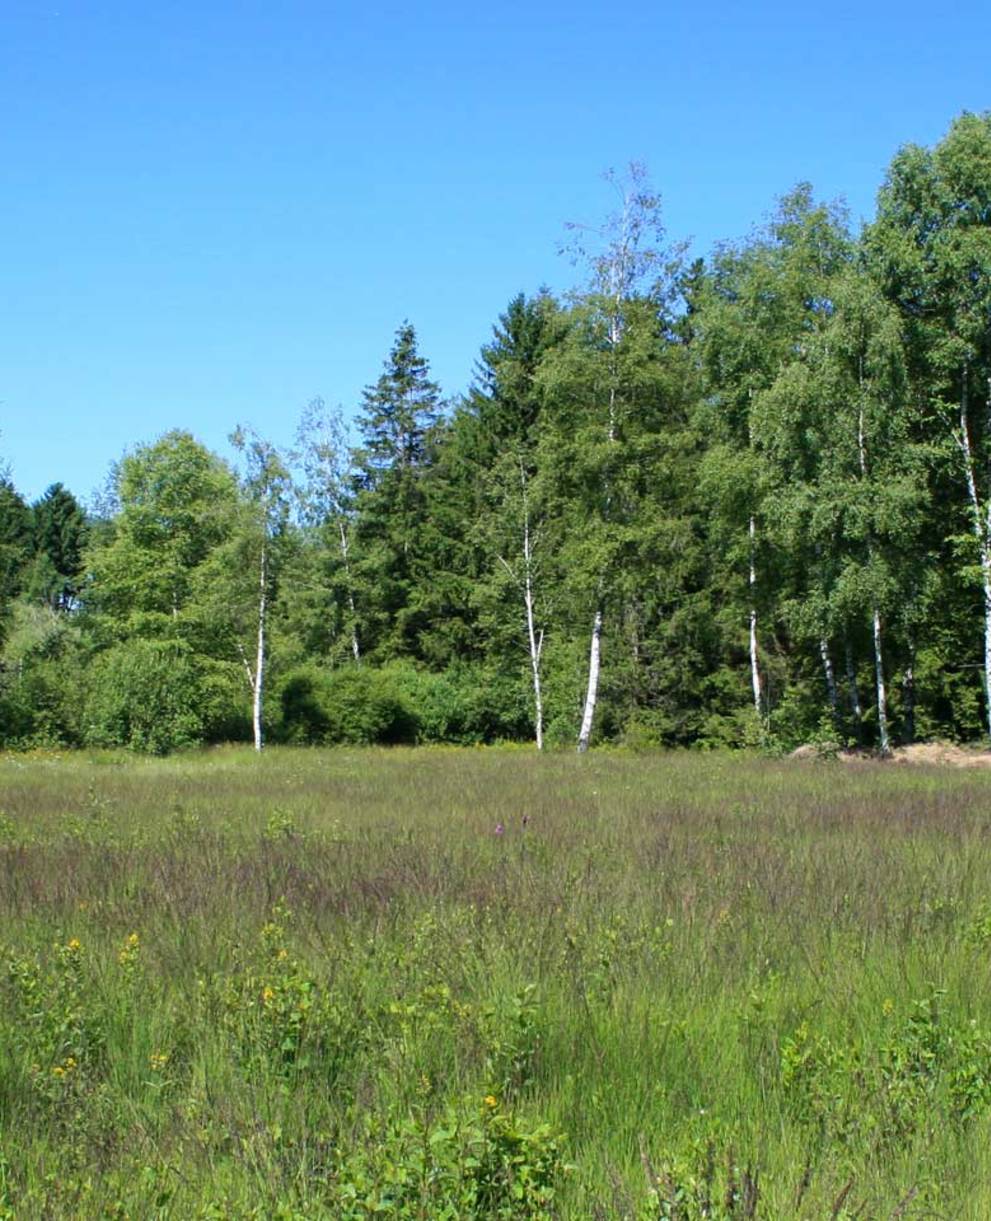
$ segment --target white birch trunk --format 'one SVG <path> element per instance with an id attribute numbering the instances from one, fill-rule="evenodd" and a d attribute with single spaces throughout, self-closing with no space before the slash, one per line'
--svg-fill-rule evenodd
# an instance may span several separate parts
<path id="1" fill-rule="evenodd" d="M 262 727 L 266 632 L 267 592 L 267 546 L 263 541 L 259 570 L 259 598 L 256 659 L 252 685 L 253 689 L 253 719 L 254 747 L 256 751 L 261 751 L 263 746 L 263 731 Z"/>
<path id="2" fill-rule="evenodd" d="M 834 667 L 827 639 L 822 636 L 819 646 L 826 684 L 829 704 L 834 722 L 838 719 L 838 700 L 836 680 Z"/>
<path id="3" fill-rule="evenodd" d="M 532 544 L 530 531 L 529 514 L 526 499 L 525 477 L 522 473 L 524 492 L 524 597 L 526 614 L 534 700 L 534 717 L 536 749 L 543 750 L 543 720 L 540 663 L 544 635 L 542 629 L 538 634 L 535 627 L 532 561 Z"/>
<path id="4" fill-rule="evenodd" d="M 755 542 L 756 530 L 755 519 L 752 514 L 749 520 L 750 551 L 749 556 L 749 588 L 751 604 L 749 618 L 749 647 L 753 700 L 756 714 L 759 720 L 762 713 L 762 686 L 758 655 L 756 593 L 756 571 Z"/>
<path id="5" fill-rule="evenodd" d="M 876 604 L 873 609 L 873 629 L 877 698 L 879 742 L 881 756 L 887 756 L 891 753 L 888 723 L 883 661 L 883 643 L 880 612 Z"/>
<path id="6" fill-rule="evenodd" d="M 528 579 L 526 595 L 527 618 L 534 700 L 534 720 L 536 749 L 543 750 L 543 717 L 540 666 L 540 661 L 544 636 L 543 631 L 535 633 L 532 597 Z"/>
<path id="7" fill-rule="evenodd" d="M 590 649 L 587 691 L 578 743 L 578 753 L 585 753 L 588 749 L 591 737 L 597 698 L 597 689 L 599 680 L 602 624 L 603 616 L 601 603 L 596 609 L 594 618 Z"/>
<path id="8" fill-rule="evenodd" d="M 346 529 L 343 520 L 339 519 L 340 548 L 347 586 L 347 597 L 351 620 L 351 650 L 356 663 L 360 662 L 361 658 L 360 647 L 357 629 L 357 619 L 356 608 L 353 594 L 349 556 L 349 546 Z"/>
<path id="9" fill-rule="evenodd" d="M 984 606 L 984 686 L 986 706 L 986 724 L 989 737 L 991 737 L 991 496 L 985 495 L 985 504 L 982 506 L 973 451 L 970 439 L 967 370 L 966 365 L 963 370 L 960 406 L 960 425 L 957 440 L 961 450 L 972 514 L 973 531 L 978 546 L 982 579 Z"/>
<path id="10" fill-rule="evenodd" d="M 907 741 L 911 744 L 915 739 L 915 698 L 914 669 L 915 649 L 914 642 L 910 637 L 908 641 L 909 660 L 903 676 L 903 687 L 905 734 Z"/>
<path id="11" fill-rule="evenodd" d="M 878 717 L 879 746 L 881 755 L 886 756 L 890 754 L 890 741 L 888 725 L 883 659 L 883 640 L 879 605 L 874 601 L 872 605 L 872 619 L 875 668 L 876 697 Z M 868 468 L 864 422 L 863 401 L 861 400 L 858 410 L 858 447 L 861 476 L 866 487 L 868 476 Z M 873 562 L 874 548 L 870 532 L 868 538 L 868 562 Z M 862 363 L 860 381 L 863 386 Z"/>
<path id="12" fill-rule="evenodd" d="M 863 715 L 852 652 L 849 640 L 845 640 L 845 665 L 849 697 L 858 743 L 862 737 L 862 725 Z"/>
<path id="13" fill-rule="evenodd" d="M 536 621 L 534 585 L 534 539 L 530 522 L 526 472 L 521 459 L 520 471 L 523 511 L 523 577 L 521 581 L 512 566 L 500 555 L 498 559 L 514 583 L 522 588 L 524 604 L 534 703 L 534 719 L 535 741 L 538 751 L 543 749 L 543 716 L 541 674 L 541 658 L 544 639 L 544 629 L 537 629 Z"/>

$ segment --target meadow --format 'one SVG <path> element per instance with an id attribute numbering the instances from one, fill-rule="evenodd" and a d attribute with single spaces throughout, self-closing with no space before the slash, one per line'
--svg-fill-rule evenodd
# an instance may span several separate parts
<path id="1" fill-rule="evenodd" d="M 871 763 L 777 761 L 731 754 L 598 752 L 585 757 L 511 749 L 249 750 L 223 748 L 156 761 L 113 753 L 8 755 L 0 759 L 0 1217 L 343 1218 L 986 1218 L 991 1215 L 991 779 L 987 772 Z"/>

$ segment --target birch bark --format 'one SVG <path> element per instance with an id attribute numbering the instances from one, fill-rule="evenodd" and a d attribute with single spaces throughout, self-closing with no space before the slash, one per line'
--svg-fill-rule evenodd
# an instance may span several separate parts
<path id="1" fill-rule="evenodd" d="M 863 714 L 852 650 L 848 638 L 844 643 L 845 667 L 849 699 L 854 722 L 855 731 L 858 743 L 862 742 L 862 728 Z"/>
<path id="2" fill-rule="evenodd" d="M 239 426 L 229 438 L 236 450 L 244 456 L 246 465 L 242 486 L 252 502 L 259 547 L 257 611 L 254 668 L 248 662 L 244 649 L 239 649 L 252 692 L 252 717 L 254 749 L 261 752 L 263 746 L 263 727 L 265 676 L 267 657 L 267 618 L 271 583 L 277 553 L 273 553 L 275 539 L 288 511 L 287 499 L 290 482 L 288 471 L 276 449 L 250 429 Z"/>
<path id="3" fill-rule="evenodd" d="M 535 574 L 534 551 L 535 538 L 531 523 L 526 471 L 521 459 L 520 466 L 520 477 L 523 512 L 523 528 L 522 547 L 523 575 L 521 580 L 514 569 L 502 556 L 497 557 L 513 581 L 521 587 L 523 595 L 534 704 L 534 726 L 536 749 L 543 750 L 543 713 L 541 679 L 541 658 L 544 639 L 544 629 L 537 629 L 535 605 Z"/>
<path id="4" fill-rule="evenodd" d="M 991 737 L 991 488 L 984 490 L 984 503 L 978 486 L 976 465 L 970 436 L 968 386 L 968 369 L 966 365 L 962 368 L 962 384 L 960 400 L 959 430 L 957 434 L 957 442 L 960 449 L 964 467 L 972 518 L 972 527 L 978 548 L 982 580 L 984 608 L 984 687 L 986 707 L 986 724 L 989 737 Z M 989 412 L 991 412 L 991 382 L 989 382 Z"/>
<path id="5" fill-rule="evenodd" d="M 593 624 L 590 647 L 587 691 L 578 743 L 578 753 L 587 753 L 591 739 L 599 678 L 603 613 L 601 604 L 596 608 Z"/>
<path id="6" fill-rule="evenodd" d="M 758 658 L 756 588 L 757 577 L 756 572 L 755 542 L 756 530 L 755 520 L 752 514 L 749 520 L 749 574 L 748 583 L 750 598 L 749 627 L 749 648 L 753 699 L 756 716 L 760 719 L 762 714 L 762 684 Z"/>
<path id="7" fill-rule="evenodd" d="M 832 717 L 835 725 L 838 719 L 838 697 L 834 666 L 827 639 L 822 637 L 819 644 L 820 654 L 823 666 L 828 698 Z"/>
<path id="8" fill-rule="evenodd" d="M 605 340 L 608 348 L 607 393 L 605 432 L 610 449 L 621 444 L 618 415 L 621 402 L 620 350 L 624 337 L 624 306 L 634 298 L 639 280 L 658 265 L 659 249 L 641 245 L 644 236 L 652 229 L 659 240 L 663 234 L 660 219 L 660 198 L 648 188 L 645 167 L 632 162 L 624 179 L 617 178 L 611 171 L 605 177 L 619 194 L 621 208 L 600 228 L 588 230 L 604 243 L 599 254 L 590 256 L 579 242 L 573 249 L 575 254 L 589 262 L 593 273 L 593 299 L 597 299 L 597 310 L 605 314 Z M 602 561 L 598 575 L 598 588 L 589 651 L 589 666 L 585 700 L 577 747 L 579 754 L 587 751 L 591 738 L 598 695 L 607 565 Z M 602 522 L 608 529 L 612 498 L 610 458 L 603 469 Z M 570 224 L 570 229 L 587 230 L 587 226 Z"/>
<path id="9" fill-rule="evenodd" d="M 879 744 L 881 756 L 890 755 L 890 744 L 883 659 L 883 637 L 879 603 L 875 597 L 872 601 L 872 623 L 875 666 L 876 700 L 877 704 Z M 861 476 L 866 488 L 868 477 L 868 470 L 863 401 L 863 371 L 861 366 L 860 378 L 861 400 L 858 406 L 857 441 Z M 874 556 L 874 543 L 869 533 L 868 540 L 868 561 L 872 563 Z"/>
<path id="10" fill-rule="evenodd" d="M 349 542 L 345 525 L 343 520 L 339 518 L 338 522 L 341 554 L 347 588 L 347 598 L 351 622 L 350 626 L 351 650 L 356 663 L 360 663 L 361 655 L 357 626 L 357 617 L 349 558 Z"/>
<path id="11" fill-rule="evenodd" d="M 259 592 L 256 658 L 253 680 L 253 725 L 254 747 L 257 752 L 263 749 L 263 726 L 262 722 L 266 651 L 266 628 L 268 576 L 267 569 L 267 544 L 263 542 L 260 559 L 259 572 Z"/>

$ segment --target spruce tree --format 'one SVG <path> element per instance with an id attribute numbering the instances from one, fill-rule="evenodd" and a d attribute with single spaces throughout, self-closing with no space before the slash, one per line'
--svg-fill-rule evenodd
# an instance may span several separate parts
<path id="1" fill-rule="evenodd" d="M 431 439 L 440 415 L 440 388 L 430 379 L 427 361 L 418 352 L 415 330 L 408 321 L 400 327 L 379 381 L 365 390 L 358 425 L 364 445 L 355 454 L 357 503 L 355 594 L 357 616 L 368 636 L 368 649 L 378 660 L 417 655 L 420 635 L 430 624 L 427 602 L 433 573 L 424 479 L 431 461 Z"/>

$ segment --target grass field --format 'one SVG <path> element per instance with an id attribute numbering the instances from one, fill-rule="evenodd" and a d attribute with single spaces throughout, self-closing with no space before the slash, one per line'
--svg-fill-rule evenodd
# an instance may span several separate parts
<path id="1" fill-rule="evenodd" d="M 510 750 L 248 751 L 229 749 L 159 761 L 110 756 L 4 756 L 0 772 L 0 1217 L 467 1218 L 937 1217 L 987 1219 L 991 1212 L 991 774 L 947 769 L 779 762 L 730 755 L 597 753 L 584 758 Z"/>

